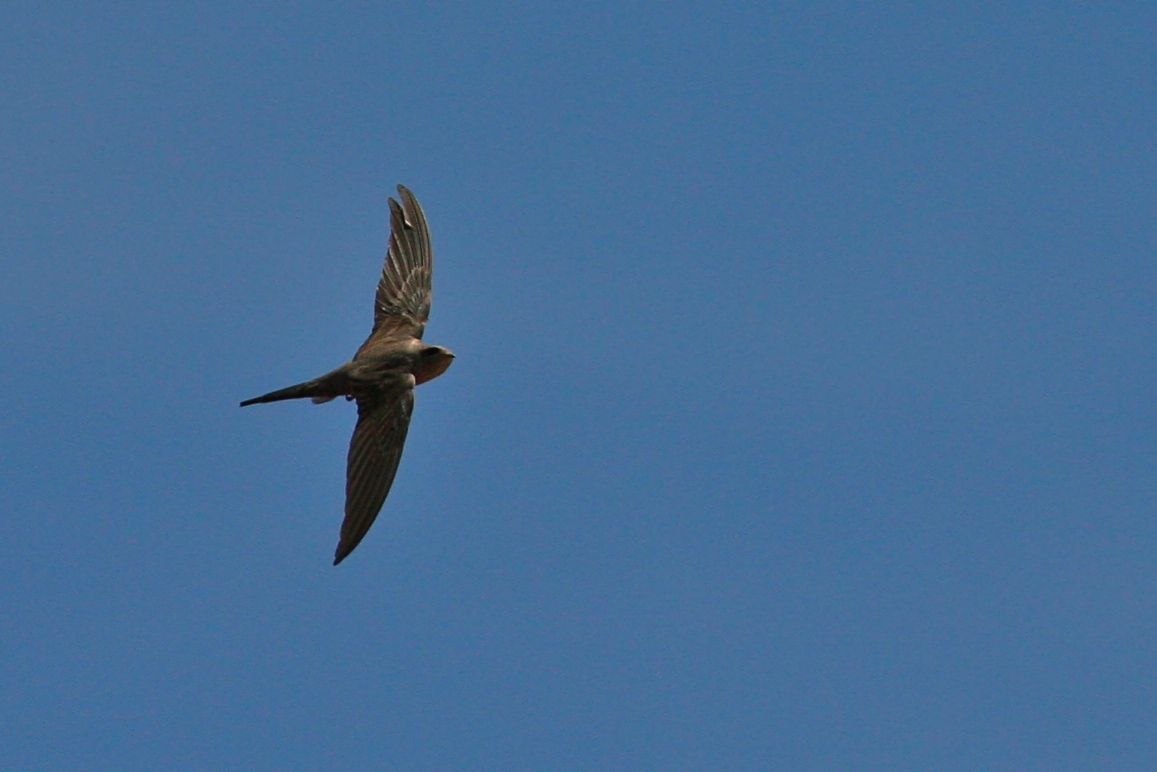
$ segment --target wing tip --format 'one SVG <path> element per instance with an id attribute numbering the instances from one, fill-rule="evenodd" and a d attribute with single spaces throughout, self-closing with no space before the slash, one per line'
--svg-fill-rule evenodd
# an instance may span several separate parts
<path id="1" fill-rule="evenodd" d="M 424 221 L 425 217 L 417 198 L 410 189 L 403 185 L 399 184 L 396 186 L 398 195 L 401 201 L 398 207 L 402 215 L 403 222 L 410 228 L 416 228 L 420 221 Z M 390 200 L 391 204 L 396 203 L 392 197 Z"/>
<path id="2" fill-rule="evenodd" d="M 399 201 L 395 200 L 392 196 L 388 198 L 391 203 L 399 203 L 404 211 L 409 203 L 416 200 L 416 198 L 411 190 L 403 184 L 396 184 L 396 191 Z"/>

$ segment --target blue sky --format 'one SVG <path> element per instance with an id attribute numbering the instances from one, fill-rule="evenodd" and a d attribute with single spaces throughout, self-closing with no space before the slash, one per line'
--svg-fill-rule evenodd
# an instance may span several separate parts
<path id="1" fill-rule="evenodd" d="M 0 337 L 7 408 L 0 414 L 0 766 L 16 769 L 1151 769 L 1157 766 L 1157 456 L 1154 179 L 1157 75 L 1152 4 L 763 3 L 201 4 L 8 3 L 0 13 Z M 238 410 L 237 401 L 323 373 L 348 358 L 366 335 L 388 230 L 386 198 L 400 181 L 416 191 L 432 223 L 436 256 L 434 307 L 426 338 L 458 353 L 446 376 L 421 388 L 398 481 L 374 529 L 348 561 L 333 569 L 353 406 L 285 403 Z"/>

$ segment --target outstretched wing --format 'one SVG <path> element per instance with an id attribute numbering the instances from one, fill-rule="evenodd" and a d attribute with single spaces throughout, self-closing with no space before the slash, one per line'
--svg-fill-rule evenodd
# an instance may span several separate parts
<path id="1" fill-rule="evenodd" d="M 430 312 L 432 289 L 432 250 L 430 234 L 426 218 L 416 197 L 404 185 L 397 188 L 401 204 L 391 198 L 389 202 L 391 213 L 391 233 L 388 251 L 376 294 L 373 339 L 379 339 L 404 335 L 421 338 Z"/>
<path id="2" fill-rule="evenodd" d="M 410 386 L 381 395 L 358 400 L 359 418 L 352 437 L 348 453 L 345 516 L 341 529 L 340 539 L 335 554 L 334 565 L 338 564 L 355 549 L 373 524 L 391 488 L 400 460 L 411 417 L 414 401 L 413 382 L 410 378 Z"/>

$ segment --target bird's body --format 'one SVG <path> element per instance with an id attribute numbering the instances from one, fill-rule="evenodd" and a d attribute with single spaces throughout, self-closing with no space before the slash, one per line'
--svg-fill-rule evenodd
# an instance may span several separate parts
<path id="1" fill-rule="evenodd" d="M 318 378 L 242 402 L 240 406 L 308 397 L 318 404 L 343 396 L 358 403 L 358 421 L 349 447 L 345 515 L 333 564 L 339 564 L 362 540 L 381 508 L 396 474 L 412 412 L 415 386 L 437 377 L 447 369 L 455 356 L 446 348 L 424 344 L 421 339 L 430 310 L 432 263 L 432 252 L 428 226 L 420 206 L 411 192 L 399 185 L 400 204 L 390 198 L 391 220 L 390 245 L 376 295 L 374 329 L 350 361 Z"/>

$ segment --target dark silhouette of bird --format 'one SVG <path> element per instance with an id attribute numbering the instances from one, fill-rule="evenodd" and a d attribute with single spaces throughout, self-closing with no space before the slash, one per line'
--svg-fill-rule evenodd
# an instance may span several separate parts
<path id="1" fill-rule="evenodd" d="M 380 512 L 396 475 L 413 409 L 415 386 L 440 376 L 454 360 L 454 354 L 444 347 L 424 344 L 421 340 L 431 307 L 432 251 L 428 223 L 416 197 L 406 187 L 397 186 L 401 204 L 390 197 L 391 231 L 388 250 L 376 293 L 372 331 L 350 361 L 317 378 L 241 402 L 241 406 L 307 397 L 320 404 L 341 396 L 357 402 L 358 418 L 348 450 L 345 512 L 334 560 L 335 567 L 358 546 Z"/>

